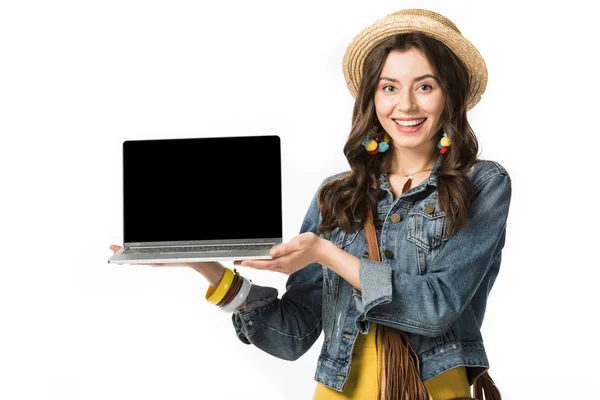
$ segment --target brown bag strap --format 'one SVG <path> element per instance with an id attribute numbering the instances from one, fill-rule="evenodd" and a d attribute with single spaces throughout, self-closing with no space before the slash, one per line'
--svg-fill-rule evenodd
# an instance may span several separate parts
<path id="1" fill-rule="evenodd" d="M 383 348 L 382 359 L 381 380 L 379 400 L 427 400 L 431 399 L 420 377 L 420 372 L 417 354 L 411 344 L 407 333 L 381 324 L 377 332 L 381 335 L 381 340 Z M 376 231 L 373 221 L 373 214 L 369 209 L 364 228 L 370 260 L 381 261 Z M 414 359 L 410 356 L 414 353 Z"/>
<path id="2" fill-rule="evenodd" d="M 365 233 L 367 242 L 367 246 L 370 259 L 381 262 L 380 252 L 379 254 L 377 237 L 376 232 L 373 221 L 373 213 L 369 210 L 365 224 Z"/>
<path id="3" fill-rule="evenodd" d="M 501 400 L 501 394 L 488 372 L 485 372 L 474 381 L 473 388 L 473 394 L 476 398 L 466 398 L 464 399 L 483 400 Z M 370 260 L 381 261 L 378 244 L 377 236 L 373 221 L 373 213 L 369 209 L 364 227 L 367 246 Z M 390 328 L 386 326 L 382 326 L 386 332 L 387 339 L 384 343 L 401 343 L 398 338 L 391 340 L 392 333 Z M 398 331 L 403 339 L 404 345 L 414 352 L 405 332 Z M 394 396 L 399 396 L 396 394 L 386 394 L 388 399 Z M 384 374 L 382 377 L 382 384 L 385 384 L 386 379 Z M 422 386 L 414 382 L 408 386 Z M 415 388 L 413 393 L 420 392 Z M 408 381 L 405 377 L 403 380 L 408 384 Z M 418 363 L 415 371 L 419 370 Z M 393 345 L 397 346 L 397 344 L 389 344 L 389 347 Z M 384 367 L 383 374 L 387 373 Z M 383 392 L 386 393 L 385 386 Z"/>

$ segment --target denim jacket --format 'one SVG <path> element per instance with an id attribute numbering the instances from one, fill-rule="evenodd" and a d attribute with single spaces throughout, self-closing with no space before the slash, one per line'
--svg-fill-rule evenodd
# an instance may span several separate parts
<path id="1" fill-rule="evenodd" d="M 343 391 L 350 372 L 352 353 L 357 334 L 368 334 L 373 322 L 407 332 L 419 359 L 422 380 L 427 380 L 457 366 L 465 365 L 469 384 L 489 368 L 480 329 L 484 316 L 487 298 L 499 271 L 511 196 L 511 179 L 503 166 L 495 161 L 479 160 L 468 173 L 476 189 L 476 197 L 470 208 L 468 225 L 449 239 L 444 238 L 447 227 L 445 213 L 439 206 L 435 172 L 440 162 L 440 154 L 429 177 L 395 199 L 385 173 L 379 177 L 379 185 L 388 195 L 378 203 L 378 217 L 385 223 L 377 232 L 381 262 L 368 259 L 364 228 L 357 232 L 344 232 L 339 228 L 320 236 L 335 243 L 338 247 L 360 259 L 359 279 L 362 287 L 360 292 L 334 272 L 318 263 L 313 263 L 290 275 L 286 283 L 286 291 L 279 300 L 276 288 L 253 285 L 245 307 L 232 314 L 232 321 L 239 339 L 281 359 L 296 360 L 306 352 L 324 331 L 324 340 L 315 373 L 315 380 L 338 391 Z M 315 232 L 322 218 L 317 204 L 317 189 L 299 232 Z M 329 176 L 319 187 L 331 180 L 349 172 Z"/>

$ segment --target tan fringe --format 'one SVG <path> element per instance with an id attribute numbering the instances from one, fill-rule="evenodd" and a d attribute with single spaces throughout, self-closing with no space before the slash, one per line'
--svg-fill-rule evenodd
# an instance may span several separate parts
<path id="1" fill-rule="evenodd" d="M 380 334 L 382 345 L 381 378 L 379 400 L 432 400 L 428 393 L 420 377 L 420 371 L 417 354 L 414 350 L 406 333 L 378 323 L 377 336 L 378 341 Z M 501 400 L 500 392 L 487 372 L 475 379 L 473 389 L 476 399 L 466 398 L 460 399 L 485 400 Z M 372 210 L 369 209 L 365 223 L 365 231 L 369 256 L 371 260 L 381 261 L 373 219 Z M 410 355 L 414 353 L 414 360 Z"/>
<path id="2" fill-rule="evenodd" d="M 429 400 L 430 397 L 420 377 L 420 369 L 417 361 L 416 366 L 410 352 L 414 353 L 417 360 L 415 352 L 406 333 L 384 325 L 380 325 L 382 337 L 383 353 L 382 382 L 380 396 L 380 400 Z"/>
<path id="3" fill-rule="evenodd" d="M 490 376 L 487 371 L 476 379 L 473 385 L 473 392 L 476 399 L 481 400 L 501 400 L 501 395 L 499 390 Z"/>

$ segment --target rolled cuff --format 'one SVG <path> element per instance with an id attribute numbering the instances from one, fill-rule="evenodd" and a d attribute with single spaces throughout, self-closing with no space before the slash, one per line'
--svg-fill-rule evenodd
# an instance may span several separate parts
<path id="1" fill-rule="evenodd" d="M 391 264 L 384 262 L 380 262 L 368 259 L 362 258 L 360 260 L 359 278 L 362 289 L 362 299 L 365 313 L 374 306 L 384 302 L 388 302 L 392 300 L 392 275 Z"/>
<path id="2" fill-rule="evenodd" d="M 256 284 L 252 284 L 250 291 L 246 299 L 246 305 L 242 308 L 232 314 L 232 321 L 238 338 L 244 343 L 249 345 L 251 343 L 248 338 L 252 336 L 257 327 L 254 324 L 253 318 L 258 314 L 259 310 L 271 306 L 278 297 L 278 293 L 277 289 L 270 287 L 264 287 Z"/>
<path id="3" fill-rule="evenodd" d="M 366 334 L 367 328 L 366 315 L 371 308 L 383 303 L 388 303 L 392 301 L 392 275 L 391 264 L 384 262 L 380 262 L 364 258 L 360 258 L 359 279 L 362 289 L 360 293 L 360 297 L 355 297 L 356 307 L 359 312 L 356 322 L 359 331 Z"/>

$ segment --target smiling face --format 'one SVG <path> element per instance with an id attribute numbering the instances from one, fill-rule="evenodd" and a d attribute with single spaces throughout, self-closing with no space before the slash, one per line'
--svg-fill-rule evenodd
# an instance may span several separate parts
<path id="1" fill-rule="evenodd" d="M 410 49 L 405 51 L 394 50 L 390 52 L 385 61 L 375 93 L 374 102 L 377 116 L 382 126 L 391 137 L 394 147 L 402 151 L 410 149 L 426 153 L 436 152 L 438 138 L 436 134 L 442 126 L 441 115 L 445 105 L 445 95 L 429 63 L 421 51 L 416 49 Z"/>

